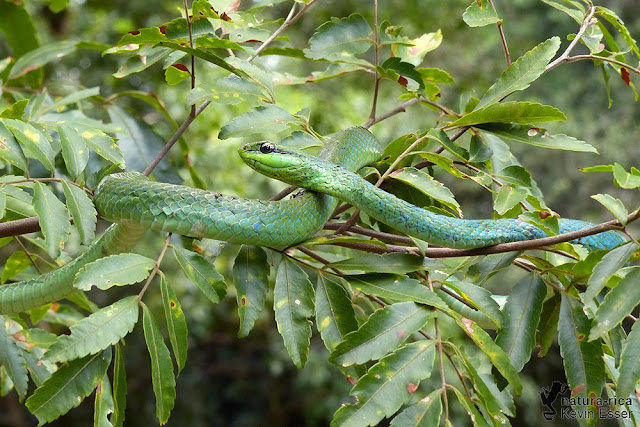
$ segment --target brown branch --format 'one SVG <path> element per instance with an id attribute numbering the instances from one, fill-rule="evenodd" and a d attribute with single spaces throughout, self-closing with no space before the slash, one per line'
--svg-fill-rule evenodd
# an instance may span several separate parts
<path id="1" fill-rule="evenodd" d="M 346 229 L 348 231 L 379 239 L 379 240 L 389 242 L 397 242 L 406 244 L 410 245 L 415 242 L 410 237 L 399 235 L 368 229 L 354 225 Z M 326 223 L 323 229 L 332 230 L 338 230 L 342 228 L 346 223 Z"/>
<path id="2" fill-rule="evenodd" d="M 0 223 L 0 238 L 32 233 L 40 231 L 39 218 L 36 216 L 2 223 Z"/>
<path id="3" fill-rule="evenodd" d="M 595 6 L 590 6 L 589 10 L 580 26 L 579 30 L 575 37 L 564 52 L 555 60 L 549 64 L 545 68 L 545 72 L 549 71 L 566 61 L 572 51 L 578 43 L 590 25 L 596 24 L 598 19 L 594 18 L 595 10 Z"/>
<path id="4" fill-rule="evenodd" d="M 506 39 L 502 26 L 502 20 L 500 20 L 496 23 L 498 29 L 505 56 L 506 61 L 508 66 L 512 65 L 511 64 L 511 59 Z M 490 4 L 496 13 L 497 15 L 497 11 L 494 4 L 492 0 L 488 0 Z"/>

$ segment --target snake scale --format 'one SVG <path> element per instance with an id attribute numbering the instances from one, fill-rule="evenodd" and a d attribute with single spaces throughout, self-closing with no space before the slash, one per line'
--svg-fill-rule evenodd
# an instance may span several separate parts
<path id="1" fill-rule="evenodd" d="M 369 215 L 402 232 L 437 245 L 455 248 L 477 248 L 501 243 L 539 238 L 548 235 L 533 225 L 514 219 L 484 220 L 465 220 L 439 215 L 410 204 L 376 188 L 353 172 L 377 160 L 380 154 L 379 144 L 373 135 L 364 128 L 354 127 L 338 133 L 329 144 L 325 144 L 316 158 L 297 150 L 278 146 L 270 142 L 248 144 L 238 150 L 240 155 L 249 166 L 268 176 L 311 190 L 302 192 L 295 197 L 279 201 L 265 201 L 239 198 L 187 187 L 153 182 L 138 173 L 113 174 L 103 179 L 95 191 L 94 202 L 101 217 L 115 223 L 79 257 L 59 269 L 30 280 L 0 286 L 0 315 L 24 311 L 68 296 L 74 292 L 73 281 L 76 274 L 84 265 L 106 255 L 129 251 L 148 229 L 162 230 L 192 237 L 203 237 L 238 243 L 281 248 L 306 240 L 318 231 L 330 217 L 340 199 L 356 206 Z M 590 250 L 613 248 L 625 241 L 619 233 L 610 231 L 576 240 Z M 560 219 L 560 233 L 565 233 L 594 225 L 584 221 Z"/>

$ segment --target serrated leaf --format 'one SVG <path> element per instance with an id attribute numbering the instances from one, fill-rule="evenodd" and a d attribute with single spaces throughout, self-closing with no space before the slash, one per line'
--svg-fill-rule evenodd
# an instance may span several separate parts
<path id="1" fill-rule="evenodd" d="M 309 349 L 310 339 L 312 333 L 309 319 L 314 313 L 314 301 L 315 291 L 305 272 L 296 264 L 285 257 L 277 269 L 274 291 L 274 310 L 279 332 L 282 336 L 289 355 L 296 366 L 300 369 L 304 367 Z"/>
<path id="2" fill-rule="evenodd" d="M 227 286 L 222 275 L 216 271 L 214 265 L 209 262 L 201 255 L 183 248 L 174 246 L 174 254 L 187 278 L 193 282 L 205 295 L 212 303 L 218 303 L 226 294 L 227 290 Z"/>
<path id="3" fill-rule="evenodd" d="M 359 14 L 353 14 L 348 17 L 340 19 L 333 17 L 318 28 L 309 41 L 309 49 L 304 50 L 306 56 L 311 59 L 320 59 L 339 60 L 349 56 L 364 53 L 372 46 L 372 40 L 370 36 L 372 32 L 371 28 L 366 20 Z"/>
<path id="4" fill-rule="evenodd" d="M 438 388 L 425 397 L 421 399 L 416 403 L 403 410 L 389 423 L 393 427 L 407 427 L 411 426 L 422 427 L 440 426 L 440 419 L 442 412 L 442 406 L 441 397 L 443 390 Z"/>
<path id="5" fill-rule="evenodd" d="M 170 85 L 175 85 L 189 78 L 191 74 L 188 69 L 184 65 L 180 64 L 173 64 L 165 69 L 165 78 L 166 82 Z"/>
<path id="6" fill-rule="evenodd" d="M 113 286 L 124 286 L 136 283 L 148 277 L 150 271 L 155 265 L 155 261 L 151 259 L 138 254 L 130 253 L 124 253 L 99 259 L 83 267 L 76 275 L 74 283 L 74 287 L 80 290 L 86 291 L 90 290 L 92 286 L 96 286 L 98 289 L 105 290 Z"/>
<path id="7" fill-rule="evenodd" d="M 76 130 L 65 125 L 60 125 L 57 129 L 59 135 L 63 158 L 68 172 L 74 180 L 85 168 L 89 159 L 89 151 L 86 146 L 84 139 L 80 137 L 80 136 Z"/>
<path id="8" fill-rule="evenodd" d="M 553 121 L 565 121 L 566 117 L 561 111 L 554 107 L 537 103 L 512 101 L 493 104 L 487 106 L 473 111 L 458 119 L 449 125 L 449 127 L 457 127 L 470 126 L 488 123 L 513 123 L 527 125 L 525 124 Z"/>
<path id="9" fill-rule="evenodd" d="M 454 312 L 453 316 L 460 327 L 476 344 L 488 357 L 492 364 L 500 373 L 514 388 L 514 392 L 519 396 L 522 392 L 522 384 L 516 370 L 511 363 L 508 356 L 493 340 L 490 335 L 481 328 L 472 320 L 461 316 Z"/>
<path id="10" fill-rule="evenodd" d="M 38 160 L 50 172 L 54 172 L 54 153 L 50 143 L 43 133 L 31 125 L 22 121 L 10 119 L 0 119 L 11 131 L 19 143 L 24 147 L 24 151 L 27 156 Z"/>
<path id="11" fill-rule="evenodd" d="M 568 383 L 572 391 L 571 395 L 577 404 L 571 407 L 576 411 L 592 411 L 597 414 L 598 408 L 593 405 L 585 405 L 584 402 L 591 402 L 590 397 L 599 397 L 605 382 L 602 344 L 600 340 L 588 341 L 587 337 L 591 323 L 585 314 L 580 303 L 569 296 L 563 295 L 560 313 L 558 341 Z"/>
<path id="12" fill-rule="evenodd" d="M 636 385 L 640 379 L 640 359 L 637 354 L 640 354 L 640 323 L 636 321 L 627 337 L 626 343 L 621 355 L 619 367 L 620 372 L 617 383 L 616 391 L 616 395 L 622 398 L 632 395 L 635 389 Z"/>
<path id="13" fill-rule="evenodd" d="M 599 202 L 609 210 L 620 223 L 624 226 L 626 225 L 628 216 L 628 212 L 623 203 L 618 199 L 611 196 L 607 194 L 597 194 L 590 197 Z"/>
<path id="14" fill-rule="evenodd" d="M 12 278 L 32 265 L 32 261 L 27 254 L 23 251 L 16 251 L 7 258 L 0 277 L 0 284 L 4 284 L 8 280 Z"/>
<path id="15" fill-rule="evenodd" d="M 500 309 L 500 307 L 492 296 L 491 292 L 480 286 L 466 281 L 452 281 L 445 282 L 447 286 L 452 288 L 463 298 L 487 316 L 494 323 L 496 327 L 501 328 L 504 321 L 504 315 Z M 514 258 L 510 256 L 501 258 L 504 262 Z"/>
<path id="16" fill-rule="evenodd" d="M 243 337 L 247 336 L 252 329 L 256 321 L 263 309 L 269 287 L 269 276 L 270 268 L 265 251 L 261 247 L 253 246 L 243 245 L 235 260 L 233 268 L 233 279 L 236 290 L 236 295 L 238 306 L 238 313 L 240 321 L 240 325 L 238 336 Z"/>
<path id="17" fill-rule="evenodd" d="M 499 215 L 503 215 L 517 205 L 524 201 L 529 193 L 525 189 L 503 185 L 500 189 L 496 198 L 494 202 L 494 209 Z"/>
<path id="18" fill-rule="evenodd" d="M 84 245 L 88 245 L 92 242 L 94 238 L 97 219 L 97 213 L 93 204 L 85 192 L 81 189 L 62 180 L 62 185 L 65 196 L 67 206 L 74 220 L 74 225 L 78 231 L 81 240 Z"/>
<path id="19" fill-rule="evenodd" d="M 587 282 L 587 290 L 581 295 L 581 299 L 586 306 L 592 308 L 595 312 L 595 306 L 592 301 L 604 288 L 611 277 L 626 263 L 636 250 L 635 244 L 627 244 L 614 249 L 607 253 L 597 265 L 593 269 L 593 271 Z"/>
<path id="20" fill-rule="evenodd" d="M 448 306 L 435 294 L 417 280 L 409 278 L 405 276 L 385 274 L 367 274 L 369 275 L 349 276 L 345 277 L 353 287 L 368 295 L 374 295 L 383 298 L 398 301 L 412 301 L 417 303 L 424 304 L 444 310 L 448 310 Z"/>
<path id="21" fill-rule="evenodd" d="M 613 166 L 613 172 L 616 183 L 621 187 L 627 189 L 632 189 L 640 187 L 640 172 L 636 169 L 632 167 L 631 169 L 631 173 L 627 172 L 621 165 L 616 162 Z"/>
<path id="22" fill-rule="evenodd" d="M 480 108 L 498 102 L 512 92 L 524 90 L 544 72 L 546 66 L 554 56 L 560 46 L 560 38 L 555 36 L 538 45 L 514 62 L 503 72 L 501 76 L 487 91 L 476 108 Z M 488 9 L 493 9 L 489 4 Z"/>
<path id="23" fill-rule="evenodd" d="M 101 130 L 90 126 L 74 123 L 72 126 L 80 135 L 84 140 L 87 146 L 93 149 L 98 155 L 106 160 L 111 162 L 124 168 L 124 158 L 120 149 L 113 139 Z"/>
<path id="24" fill-rule="evenodd" d="M 113 369 L 113 387 L 114 411 L 111 420 L 114 427 L 122 427 L 125 419 L 126 399 L 127 392 L 126 375 L 121 345 L 119 342 L 115 347 L 115 357 Z"/>
<path id="25" fill-rule="evenodd" d="M 380 254 L 368 254 L 360 257 L 347 259 L 329 264 L 328 266 L 338 268 L 350 274 L 383 273 L 389 273 L 402 274 L 422 268 L 424 261 L 422 257 L 409 254 L 399 253 Z"/>
<path id="26" fill-rule="evenodd" d="M 145 70 L 158 62 L 163 60 L 168 57 L 173 51 L 159 47 L 157 48 L 148 48 L 138 49 L 136 55 L 132 55 L 120 68 L 117 72 L 112 74 L 114 78 L 122 78 Z M 105 53 L 113 53 L 111 48 Z M 127 47 L 127 51 L 132 50 Z"/>
<path id="27" fill-rule="evenodd" d="M 526 276 L 512 289 L 502 310 L 504 314 L 504 323 L 496 338 L 496 344 L 504 350 L 518 373 L 529 360 L 535 345 L 536 332 L 547 291 L 546 286 L 541 277 L 532 273 Z"/>
<path id="28" fill-rule="evenodd" d="M 178 375 L 182 370 L 186 363 L 188 347 L 188 330 L 185 316 L 180 303 L 174 291 L 168 284 L 165 275 L 162 273 L 160 286 L 169 337 L 178 369 Z"/>
<path id="29" fill-rule="evenodd" d="M 10 72 L 8 78 L 10 80 L 22 76 L 28 72 L 39 68 L 52 61 L 56 60 L 73 52 L 76 50 L 76 43 L 72 41 L 61 41 L 48 44 L 29 51 L 17 60 Z"/>
<path id="30" fill-rule="evenodd" d="M 296 118 L 285 110 L 275 105 L 270 104 L 265 106 L 259 106 L 254 108 L 250 111 L 234 118 L 221 128 L 218 138 L 223 139 L 239 137 L 252 135 L 256 133 L 278 133 L 288 129 L 290 124 L 302 123 L 301 120 Z"/>
<path id="31" fill-rule="evenodd" d="M 64 362 L 96 353 L 116 343 L 122 338 L 132 331 L 138 319 L 138 303 L 137 296 L 131 296 L 122 299 L 109 306 L 105 307 L 74 324 L 70 327 L 71 335 L 60 335 L 47 351 L 45 358 L 52 362 Z"/>
<path id="32" fill-rule="evenodd" d="M 4 124 L 0 122 L 0 160 L 7 162 L 25 171 L 27 170 L 27 161 L 19 145 L 14 136 Z"/>
<path id="33" fill-rule="evenodd" d="M 269 95 L 270 102 L 274 103 L 275 96 L 274 93 L 274 82 L 275 80 L 273 72 L 265 69 L 245 59 L 242 59 L 238 57 L 228 58 L 228 62 L 233 66 L 242 71 Z"/>
<path id="34" fill-rule="evenodd" d="M 595 313 L 595 317 L 589 335 L 589 342 L 597 339 L 620 323 L 628 315 L 633 311 L 640 302 L 640 275 L 640 267 L 635 266 L 630 268 L 625 276 L 618 282 L 617 286 L 609 291 Z"/>
<path id="35" fill-rule="evenodd" d="M 469 160 L 469 155 L 466 149 L 462 148 L 450 139 L 444 130 L 440 129 L 433 129 L 428 132 L 429 138 L 433 139 L 439 143 L 448 151 L 452 154 L 457 157 L 461 160 L 465 162 Z"/>
<path id="36" fill-rule="evenodd" d="M 478 0 L 473 0 L 470 6 L 465 11 L 462 16 L 465 23 L 470 27 L 480 27 L 501 22 L 501 20 L 498 16 L 496 11 L 492 4 L 487 0 L 477 1 Z"/>
<path id="37" fill-rule="evenodd" d="M 411 394 L 416 390 L 421 380 L 430 378 L 435 356 L 435 343 L 431 341 L 417 341 L 400 348 L 391 354 L 383 358 L 376 364 L 370 368 L 366 375 L 360 378 L 349 394 L 358 398 L 357 404 L 343 406 L 335 414 L 331 426 L 351 426 L 374 425 L 384 418 L 392 415 L 405 403 L 411 398 Z"/>
<path id="38" fill-rule="evenodd" d="M 113 427 L 107 416 L 113 412 L 113 398 L 109 378 L 106 374 L 96 387 L 96 392 L 94 408 L 94 427 Z"/>
<path id="39" fill-rule="evenodd" d="M 52 421 L 80 404 L 84 398 L 92 392 L 105 375 L 112 356 L 111 347 L 102 352 L 79 359 L 74 360 L 64 364 L 47 379 L 26 401 L 26 405 L 30 412 L 38 418 L 40 425 Z"/>
<path id="40" fill-rule="evenodd" d="M 65 206 L 53 193 L 49 188 L 39 182 L 34 182 L 34 190 L 33 205 L 41 226 L 45 239 L 48 254 L 54 259 L 58 258 L 70 232 L 69 212 Z"/>
<path id="41" fill-rule="evenodd" d="M 8 332 L 6 325 L 5 316 L 0 315 L 0 366 L 3 366 L 12 382 L 15 389 L 21 402 L 26 395 L 28 387 L 27 376 L 27 368 L 21 353 L 25 351 L 18 347 L 16 341 Z"/>
<path id="42" fill-rule="evenodd" d="M 26 364 L 31 379 L 37 387 L 40 387 L 51 375 L 54 369 L 49 367 L 47 363 L 42 363 L 42 359 L 41 359 L 35 355 L 35 352 L 26 351 L 22 352 L 22 356 Z"/>
<path id="43" fill-rule="evenodd" d="M 3 118 L 22 120 L 25 114 L 25 109 L 30 100 L 24 98 L 23 100 L 17 101 L 12 104 L 7 108 L 0 112 L 0 117 Z"/>
<path id="44" fill-rule="evenodd" d="M 408 167 L 401 170 L 393 172 L 389 177 L 396 180 L 403 182 L 417 189 L 432 198 L 442 203 L 456 212 L 460 213 L 460 206 L 449 189 L 426 173 L 412 167 Z"/>
<path id="45" fill-rule="evenodd" d="M 375 360 L 379 359 L 402 343 L 412 334 L 422 328 L 427 321 L 435 316 L 435 312 L 431 311 L 412 302 L 401 302 L 376 310 L 359 329 L 348 334 L 343 342 L 339 344 L 331 354 L 329 360 L 333 363 L 340 365 L 362 364 L 370 360 Z"/>
<path id="46" fill-rule="evenodd" d="M 190 91 L 186 101 L 186 105 L 196 104 L 206 100 L 210 100 L 216 103 L 233 105 L 242 103 L 244 104 L 256 101 L 261 101 L 268 102 L 269 100 L 262 92 L 259 88 L 248 80 L 234 75 L 229 76 L 215 80 L 213 83 L 205 82 L 200 84 Z"/>
<path id="47" fill-rule="evenodd" d="M 585 142 L 563 134 L 551 135 L 543 128 L 528 126 L 524 125 L 491 123 L 492 124 L 481 124 L 477 127 L 501 137 L 518 142 L 521 142 L 544 148 L 566 150 L 572 151 L 598 153 L 595 147 Z"/>
<path id="48" fill-rule="evenodd" d="M 319 274 L 316 291 L 315 311 L 316 325 L 326 346 L 329 351 L 333 351 L 340 342 L 344 340 L 345 336 L 349 333 L 357 329 L 358 325 L 350 298 L 343 286 L 331 280 L 324 274 Z"/>
<path id="49" fill-rule="evenodd" d="M 151 367 L 152 383 L 156 401 L 156 415 L 161 425 L 165 424 L 168 420 L 175 403 L 176 393 L 175 389 L 176 385 L 173 367 L 169 351 L 163 339 L 158 325 L 149 308 L 144 304 L 142 304 L 143 314 L 143 322 L 145 339 L 150 356 L 151 362 Z"/>

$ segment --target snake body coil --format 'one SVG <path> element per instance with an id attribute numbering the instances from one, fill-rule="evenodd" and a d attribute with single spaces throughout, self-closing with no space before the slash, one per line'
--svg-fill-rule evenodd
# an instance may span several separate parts
<path id="1" fill-rule="evenodd" d="M 438 215 L 410 204 L 374 187 L 353 172 L 377 159 L 380 147 L 373 135 L 363 128 L 352 128 L 339 133 L 330 144 L 325 144 L 317 159 L 294 149 L 280 148 L 271 143 L 248 144 L 239 151 L 244 161 L 258 171 L 286 182 L 323 193 L 305 192 L 292 199 L 274 202 L 238 198 L 186 187 L 152 182 L 142 175 L 134 173 L 115 174 L 105 178 L 96 189 L 94 202 L 101 217 L 116 223 L 80 257 L 55 271 L 31 280 L 0 286 L 0 315 L 27 310 L 65 297 L 74 292 L 73 281 L 78 270 L 88 263 L 106 255 L 128 251 L 148 228 L 176 233 L 193 237 L 204 237 L 240 243 L 283 248 L 308 239 L 322 227 L 336 207 L 338 198 L 356 205 L 371 216 L 403 232 L 434 244 L 456 248 L 474 248 L 509 242 L 545 237 L 546 233 L 534 226 L 515 219 L 487 220 L 464 220 Z M 591 250 L 614 247 L 625 241 L 620 234 L 612 231 L 576 240 Z M 593 224 L 575 220 L 560 220 L 560 232 L 564 233 L 588 227 Z"/>

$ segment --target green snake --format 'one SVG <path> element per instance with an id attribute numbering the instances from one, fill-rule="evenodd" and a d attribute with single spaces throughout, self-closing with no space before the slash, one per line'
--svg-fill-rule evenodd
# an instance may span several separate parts
<path id="1" fill-rule="evenodd" d="M 484 220 L 463 220 L 436 214 L 408 203 L 375 187 L 353 172 L 377 160 L 380 155 L 379 143 L 369 131 L 358 126 L 338 133 L 331 142 L 324 145 L 316 158 L 301 151 L 267 142 L 249 144 L 239 149 L 240 156 L 249 166 L 266 175 L 308 189 L 287 200 L 267 201 L 239 198 L 187 187 L 154 182 L 137 173 L 114 174 L 104 178 L 94 192 L 94 202 L 101 217 L 115 223 L 79 257 L 59 269 L 30 280 L 0 286 L 0 314 L 16 313 L 59 300 L 76 292 L 73 283 L 76 273 L 85 265 L 107 255 L 129 251 L 149 228 L 194 237 L 204 237 L 236 243 L 282 248 L 304 241 L 321 229 L 336 208 L 339 199 L 355 205 L 372 217 L 400 231 L 433 244 L 455 248 L 476 248 L 502 243 L 540 238 L 548 235 L 533 225 L 514 219 Z M 620 234 L 610 231 L 576 240 L 591 250 L 612 248 L 624 242 Z M 565 233 L 594 225 L 576 220 L 560 219 L 560 232 Z"/>

